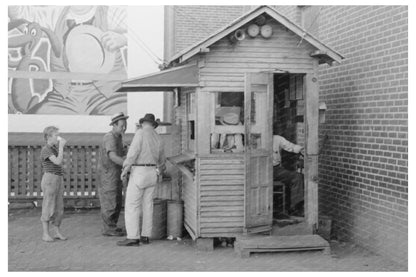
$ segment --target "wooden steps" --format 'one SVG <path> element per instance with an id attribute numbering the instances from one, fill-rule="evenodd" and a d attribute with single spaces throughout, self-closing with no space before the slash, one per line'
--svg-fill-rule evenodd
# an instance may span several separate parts
<path id="1" fill-rule="evenodd" d="M 238 237 L 235 243 L 234 248 L 236 253 L 241 257 L 249 257 L 250 253 L 259 252 L 280 252 L 299 251 L 322 250 L 324 254 L 330 254 L 330 248 L 329 243 L 318 235 L 306 235 L 284 236 L 259 236 L 244 236 Z"/>

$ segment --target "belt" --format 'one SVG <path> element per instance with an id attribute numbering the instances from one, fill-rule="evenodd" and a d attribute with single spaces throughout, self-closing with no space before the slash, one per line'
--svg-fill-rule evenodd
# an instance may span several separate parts
<path id="1" fill-rule="evenodd" d="M 148 167 L 154 167 L 157 165 L 155 164 L 134 164 L 132 166 Z"/>

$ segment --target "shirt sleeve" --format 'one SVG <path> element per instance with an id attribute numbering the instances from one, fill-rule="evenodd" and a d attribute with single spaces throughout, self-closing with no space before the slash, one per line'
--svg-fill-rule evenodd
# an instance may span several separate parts
<path id="1" fill-rule="evenodd" d="M 143 134 L 142 130 L 138 130 L 135 135 L 130 146 L 125 160 L 123 164 L 123 168 L 125 167 L 130 168 L 134 163 L 139 155 L 141 151 L 143 139 Z"/>
<path id="2" fill-rule="evenodd" d="M 113 136 L 110 134 L 111 135 L 106 135 L 104 138 L 104 147 L 107 155 L 109 155 L 110 152 L 114 152 L 117 153 L 117 147 L 116 142 Z"/>
<path id="3" fill-rule="evenodd" d="M 44 147 L 41 152 L 41 160 L 44 161 L 48 159 L 50 157 L 55 155 L 50 148 L 46 147 Z"/>
<path id="4" fill-rule="evenodd" d="M 126 22 L 127 18 L 127 14 L 126 7 L 124 6 L 109 6 L 108 13 L 108 24 L 109 30 L 120 33 L 127 33 L 127 26 Z"/>
<path id="5" fill-rule="evenodd" d="M 280 142 L 280 146 L 286 151 L 295 153 L 299 153 L 302 148 L 301 146 L 294 144 L 286 140 L 285 138 L 281 137 Z"/>

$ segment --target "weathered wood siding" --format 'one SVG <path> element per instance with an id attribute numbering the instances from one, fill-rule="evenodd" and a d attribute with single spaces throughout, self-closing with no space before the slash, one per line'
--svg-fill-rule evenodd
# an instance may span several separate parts
<path id="1" fill-rule="evenodd" d="M 208 237 L 231 236 L 242 232 L 244 216 L 244 155 L 210 155 L 198 158 L 199 165 L 198 170 L 200 194 L 199 198 L 200 204 L 199 217 L 200 237 Z"/>
<path id="2" fill-rule="evenodd" d="M 193 239 L 197 238 L 198 234 L 198 220 L 197 216 L 198 198 L 198 194 L 197 185 L 195 181 L 185 175 L 182 175 L 182 198 L 184 202 L 184 223 L 185 227 Z"/>
<path id="3" fill-rule="evenodd" d="M 289 31 L 280 24 L 274 21 L 267 22 L 273 27 L 273 34 L 271 38 L 265 39 L 259 35 L 255 38 L 251 38 L 247 34 L 245 39 L 234 44 L 231 44 L 228 38 L 224 38 L 211 46 L 209 53 L 205 54 L 205 64 L 200 70 L 200 79 L 204 87 L 203 89 L 209 91 L 233 89 L 243 89 L 244 85 L 244 73 L 249 72 L 254 72 L 278 70 L 287 71 L 291 73 L 302 73 L 313 72 L 314 68 L 313 59 L 309 55 L 314 49 L 311 45 L 293 33 Z"/>

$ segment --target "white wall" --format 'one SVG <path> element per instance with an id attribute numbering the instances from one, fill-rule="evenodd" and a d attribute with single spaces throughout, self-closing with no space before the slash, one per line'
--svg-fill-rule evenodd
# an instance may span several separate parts
<path id="1" fill-rule="evenodd" d="M 163 58 L 163 25 L 164 15 L 163 6 L 128 6 L 128 13 L 128 78 L 131 78 L 154 72 L 159 70 L 157 66 L 140 46 L 140 40 L 145 42 L 148 47 L 159 57 Z M 42 132 L 44 128 L 49 125 L 55 125 L 59 127 L 62 132 L 105 132 L 109 130 L 110 116 L 85 116 L 81 115 L 77 116 L 61 115 L 8 115 L 8 132 Z M 162 92 L 148 92 L 146 93 L 129 93 L 127 103 L 128 114 L 130 117 L 127 132 L 133 132 L 135 127 L 134 123 L 146 113 L 154 113 L 157 118 L 163 118 L 163 96 Z M 134 36 L 133 32 L 138 35 Z"/>

